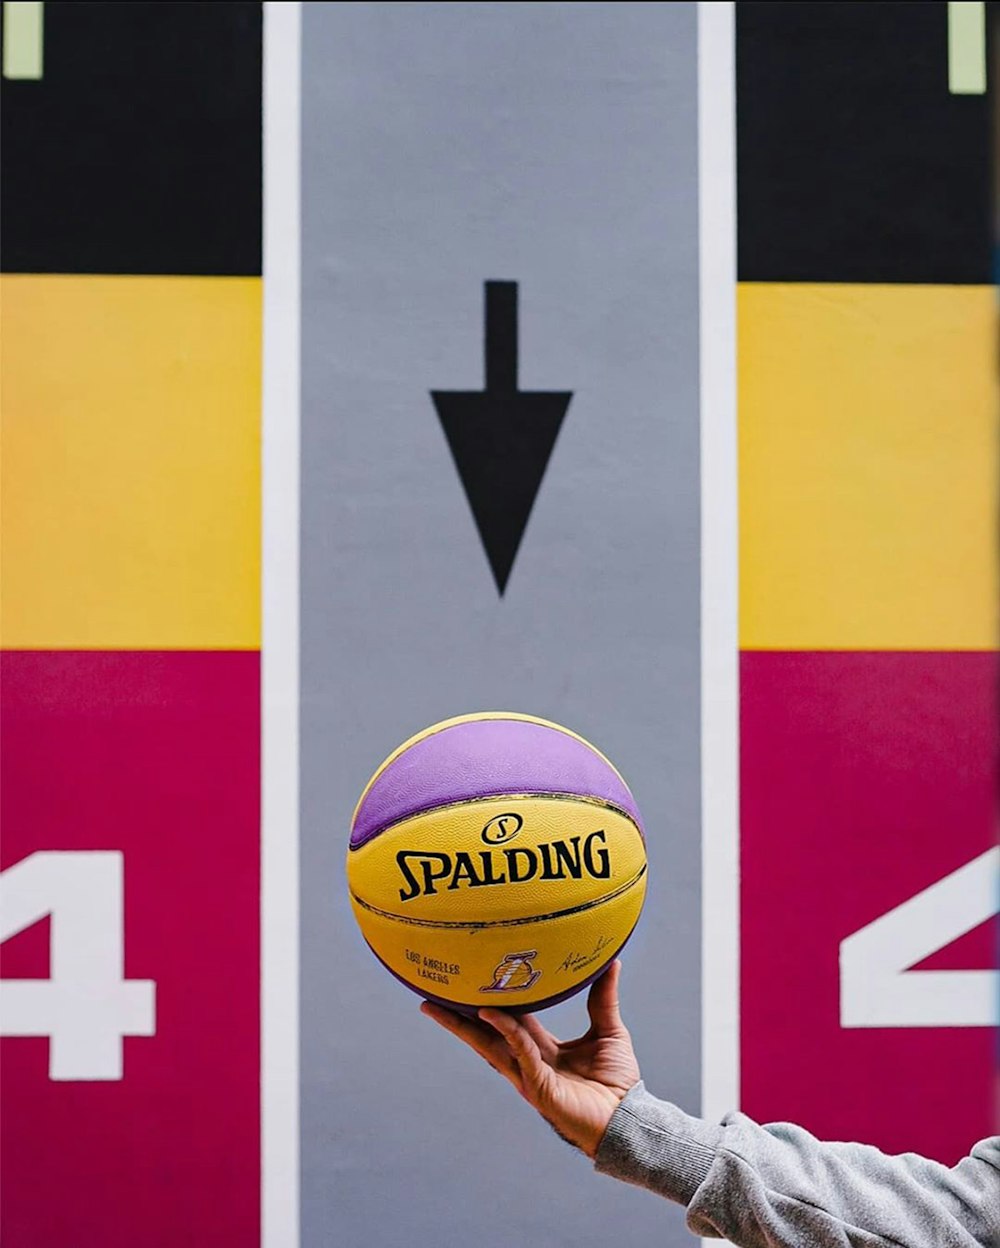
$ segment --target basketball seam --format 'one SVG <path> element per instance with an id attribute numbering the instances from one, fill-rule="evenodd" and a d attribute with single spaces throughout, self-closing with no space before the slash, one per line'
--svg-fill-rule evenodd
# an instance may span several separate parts
<path id="1" fill-rule="evenodd" d="M 612 811 L 624 817 L 635 829 L 644 845 L 645 840 L 642 828 L 628 811 L 614 803 L 598 797 L 567 792 L 542 790 L 515 793 L 506 791 L 457 799 L 413 810 L 386 824 L 357 844 L 348 844 L 349 853 L 357 852 L 386 832 L 407 822 L 416 817 L 485 802 L 539 798 L 560 801 L 574 801 Z"/>
<path id="2" fill-rule="evenodd" d="M 521 926 L 548 921 L 596 908 L 623 895 L 642 879 L 646 873 L 648 864 L 644 863 L 635 876 L 615 890 L 599 898 L 564 909 L 544 914 L 518 918 L 477 922 L 421 919 L 384 910 L 365 901 L 352 891 L 350 896 L 362 908 L 374 914 L 408 925 L 451 930 L 481 930 L 489 928 Z"/>

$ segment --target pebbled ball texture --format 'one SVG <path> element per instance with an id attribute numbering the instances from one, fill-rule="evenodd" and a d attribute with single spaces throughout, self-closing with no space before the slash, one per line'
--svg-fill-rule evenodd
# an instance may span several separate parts
<path id="1" fill-rule="evenodd" d="M 540 1009 L 574 994 L 596 977 L 627 941 L 641 910 L 646 884 L 645 843 L 639 810 L 626 784 L 612 764 L 588 742 L 559 725 L 516 713 L 487 712 L 437 723 L 403 744 L 378 768 L 361 795 L 352 822 L 346 870 L 355 917 L 372 951 L 397 978 L 425 997 L 469 1012 L 488 1004 L 522 1011 Z"/>

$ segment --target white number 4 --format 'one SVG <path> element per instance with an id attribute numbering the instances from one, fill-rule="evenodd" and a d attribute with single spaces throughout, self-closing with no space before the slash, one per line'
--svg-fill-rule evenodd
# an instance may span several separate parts
<path id="1" fill-rule="evenodd" d="M 984 853 L 853 933 L 840 944 L 841 996 L 841 1026 L 845 1028 L 994 1027 L 1000 1020 L 1000 972 L 989 970 L 916 971 L 909 969 L 995 915 L 1000 907 L 1000 846 Z"/>
<path id="2" fill-rule="evenodd" d="M 0 1034 L 7 1036 L 42 1036 L 50 1039 L 49 1075 L 52 1080 L 121 1080 L 123 1072 L 123 1036 L 152 1036 L 155 1032 L 155 982 L 124 979 L 123 854 L 118 851 L 43 851 L 32 854 L 0 874 L 0 941 L 5 941 L 51 914 L 49 980 L 10 979 L 0 982 Z"/>

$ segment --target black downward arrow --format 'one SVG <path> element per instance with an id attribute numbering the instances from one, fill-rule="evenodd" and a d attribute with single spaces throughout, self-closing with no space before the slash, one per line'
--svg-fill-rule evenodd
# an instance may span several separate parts
<path id="1" fill-rule="evenodd" d="M 503 594 L 536 497 L 573 392 L 520 392 L 517 383 L 518 363 L 517 282 L 487 281 L 485 285 L 485 388 L 481 391 L 431 391 L 433 400 L 474 517 L 499 593 Z"/>

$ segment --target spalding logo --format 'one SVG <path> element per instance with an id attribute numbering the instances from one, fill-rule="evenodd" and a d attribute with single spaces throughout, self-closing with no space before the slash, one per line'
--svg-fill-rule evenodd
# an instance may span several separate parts
<path id="1" fill-rule="evenodd" d="M 537 957 L 537 950 L 528 950 L 517 953 L 508 953 L 494 970 L 492 983 L 479 989 L 484 992 L 506 992 L 526 989 L 530 987 L 539 979 L 541 972 L 533 968 L 530 959 Z"/>
<path id="2" fill-rule="evenodd" d="M 526 846 L 480 851 L 475 855 L 462 850 L 452 854 L 431 851 L 401 850 L 396 854 L 396 861 L 406 886 L 398 891 L 401 901 L 409 901 L 419 896 L 436 895 L 438 882 L 448 881 L 443 887 L 447 890 L 456 890 L 464 885 L 471 888 L 511 883 L 518 884 L 537 878 L 541 880 L 581 879 L 584 873 L 595 879 L 609 879 L 611 874 L 609 850 L 601 847 L 606 841 L 605 830 L 597 830 L 584 837 L 578 836 L 530 847 Z"/>
<path id="3" fill-rule="evenodd" d="M 481 838 L 487 845 L 495 845 L 503 843 L 512 839 L 524 824 L 521 816 L 513 812 L 508 812 L 495 817 L 486 824 L 481 833 Z"/>

